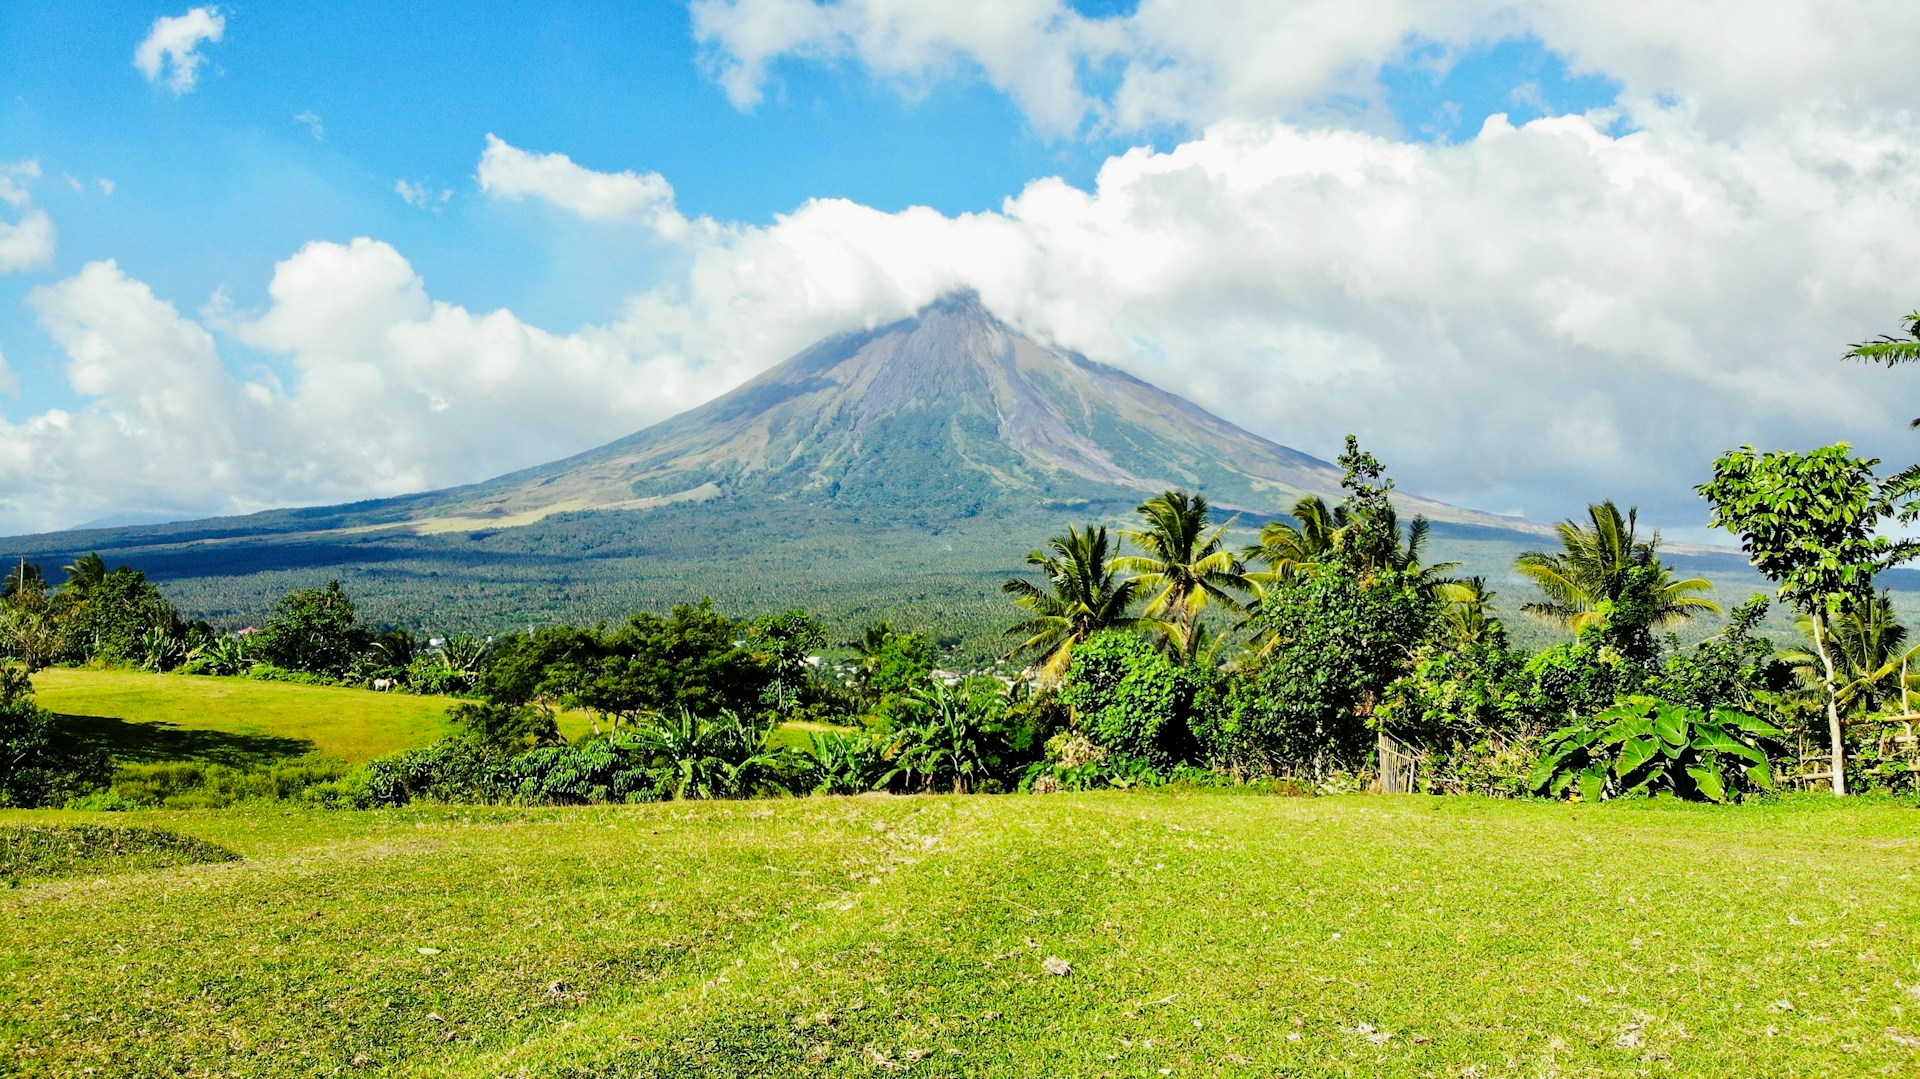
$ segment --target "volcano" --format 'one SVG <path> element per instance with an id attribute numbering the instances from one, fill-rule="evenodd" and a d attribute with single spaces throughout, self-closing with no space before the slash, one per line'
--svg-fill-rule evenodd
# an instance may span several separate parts
<path id="1" fill-rule="evenodd" d="M 1188 401 L 1110 366 L 1037 342 L 994 318 L 972 291 L 949 294 L 905 321 L 826 339 L 712 402 L 587 453 L 468 487 L 396 502 L 423 528 L 442 529 L 525 524 L 558 512 L 649 510 L 680 503 L 831 502 L 883 513 L 887 509 L 970 517 L 1010 508 L 1128 505 L 1167 487 L 1203 491 L 1221 508 L 1281 515 L 1303 494 L 1337 496 L 1341 472 L 1328 463 L 1245 431 Z M 1522 523 L 1409 496 L 1406 508 L 1443 521 L 1513 527 Z"/>
<path id="2" fill-rule="evenodd" d="M 1244 525 L 1286 514 L 1303 494 L 1338 498 L 1340 471 L 1327 462 L 1261 437 L 1124 372 L 1023 335 L 996 318 L 973 293 L 960 291 L 899 322 L 827 338 L 709 403 L 579 455 L 459 488 L 347 505 L 277 510 L 235 518 L 47 534 L 0 543 L 0 554 L 51 561 L 90 551 L 149 570 L 190 614 L 228 622 L 256 619 L 288 590 L 338 576 L 361 596 L 370 619 L 428 629 L 493 629 L 556 617 L 586 621 L 709 595 L 740 610 L 804 604 L 840 623 L 876 616 L 932 628 L 959 625 L 968 640 L 980 640 L 1007 615 L 998 585 L 1028 551 L 1071 522 L 1125 520 L 1143 499 L 1169 487 L 1201 492 Z M 1531 524 L 1396 493 L 1402 511 L 1438 521 L 1435 553 L 1498 571 L 1544 531 Z"/>

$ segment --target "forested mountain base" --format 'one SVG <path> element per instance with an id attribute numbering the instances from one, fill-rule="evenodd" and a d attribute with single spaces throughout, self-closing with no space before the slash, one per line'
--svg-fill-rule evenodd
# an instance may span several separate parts
<path id="1" fill-rule="evenodd" d="M 1002 507 L 970 517 L 908 516 L 827 504 L 785 503 L 750 507 L 717 501 L 652 510 L 559 515 L 519 528 L 421 535 L 400 531 L 215 536 L 179 526 L 51 535 L 14 541 L 29 560 L 57 566 L 95 549 L 111 564 L 129 563 L 146 571 L 186 616 L 230 629 L 262 623 L 282 596 L 338 577 L 352 594 L 365 623 L 431 634 L 492 634 L 554 623 L 616 622 L 642 609 L 658 612 L 711 595 L 727 611 L 761 611 L 803 607 L 822 619 L 834 640 L 852 640 L 861 628 L 880 619 L 935 639 L 959 665 L 985 662 L 1005 654 L 1008 609 L 1000 582 L 1023 570 L 1021 555 L 1070 523 L 1131 520 L 1134 502 L 1073 506 Z M 1460 573 L 1485 576 L 1509 597 L 1525 590 L 1511 568 L 1515 554 L 1541 544 L 1539 536 L 1436 522 L 1431 546 L 1434 559 L 1461 563 Z M 1722 597 L 1738 597 L 1768 586 L 1739 555 L 1670 553 L 1677 569 L 1714 580 Z M 1558 638 L 1554 630 L 1512 618 L 1515 642 L 1536 647 Z M 1265 519 L 1243 514 L 1235 538 L 1250 540 Z M 1883 582 L 1900 589 L 1914 573 L 1890 573 Z M 1791 618 L 1776 614 L 1775 633 L 1790 633 Z M 1715 620 L 1705 618 L 1691 633 L 1711 632 Z"/>

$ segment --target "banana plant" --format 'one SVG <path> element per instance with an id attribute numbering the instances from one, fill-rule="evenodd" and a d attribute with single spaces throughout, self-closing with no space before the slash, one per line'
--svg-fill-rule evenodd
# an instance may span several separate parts
<path id="1" fill-rule="evenodd" d="M 1742 787 L 1771 790 L 1775 783 L 1762 739 L 1781 739 L 1785 732 L 1755 716 L 1723 708 L 1706 711 L 1638 695 L 1587 721 L 1558 730 L 1543 740 L 1543 755 L 1530 776 L 1532 790 L 1561 798 L 1577 785 L 1581 798 L 1590 802 L 1634 793 L 1668 792 L 1680 797 L 1725 802 Z"/>

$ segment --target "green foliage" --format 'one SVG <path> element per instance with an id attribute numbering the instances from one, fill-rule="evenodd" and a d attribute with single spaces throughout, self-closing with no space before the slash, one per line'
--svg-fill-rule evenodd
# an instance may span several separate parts
<path id="1" fill-rule="evenodd" d="M 661 797 L 675 799 L 741 797 L 781 790 L 787 751 L 767 748 L 768 727 L 746 720 L 729 709 L 707 718 L 683 706 L 668 715 L 650 716 L 631 729 L 620 744 L 633 751 L 651 776 Z"/>
<path id="2" fill-rule="evenodd" d="M 252 642 L 252 649 L 264 662 L 288 670 L 299 671 L 333 679 L 343 678 L 359 663 L 372 640 L 372 634 L 356 621 L 354 603 L 336 579 L 323 588 L 302 589 L 285 596 Z"/>
<path id="3" fill-rule="evenodd" d="M 1198 644 L 1198 619 L 1208 607 L 1217 605 L 1238 611 L 1242 606 L 1234 594 L 1247 588 L 1240 563 L 1224 540 L 1231 521 L 1216 527 L 1211 524 L 1209 503 L 1204 495 L 1168 490 L 1142 504 L 1135 511 L 1144 520 L 1141 528 L 1121 531 L 1122 536 L 1143 550 L 1143 555 L 1116 557 L 1110 563 L 1114 569 L 1135 574 L 1130 583 L 1145 602 L 1145 616 L 1157 624 L 1177 653 L 1190 657 Z"/>
<path id="4" fill-rule="evenodd" d="M 1858 359 L 1872 363 L 1881 363 L 1891 368 L 1899 364 L 1920 360 L 1920 312 L 1914 312 L 1902 317 L 1906 337 L 1882 335 L 1869 341 L 1855 344 L 1843 355 L 1842 359 Z"/>
<path id="5" fill-rule="evenodd" d="M 1253 622 L 1254 631 L 1270 634 L 1273 644 L 1227 690 L 1222 711 L 1196 723 L 1195 732 L 1210 757 L 1232 768 L 1253 773 L 1298 772 L 1318 776 L 1362 767 L 1372 750 L 1373 711 L 1389 685 L 1411 668 L 1416 650 L 1431 638 L 1438 616 L 1438 603 L 1417 577 L 1389 569 L 1365 573 L 1334 561 L 1269 595 Z"/>
<path id="6" fill-rule="evenodd" d="M 488 701 L 482 702 L 462 701 L 449 709 L 448 716 L 471 737 L 485 744 L 510 752 L 560 744 L 562 740 L 552 713 L 527 705 Z"/>
<path id="7" fill-rule="evenodd" d="M 17 660 L 30 671 L 37 671 L 68 655 L 70 638 L 65 605 L 59 602 L 35 571 L 25 577 L 25 587 L 13 587 L 0 604 L 0 658 Z M 19 579 L 20 571 L 16 568 L 13 579 Z"/>
<path id="8" fill-rule="evenodd" d="M 934 644 L 923 635 L 896 631 L 882 623 L 876 636 L 869 636 L 867 648 L 860 653 L 861 684 L 876 702 L 907 693 L 927 679 L 935 668 L 937 655 Z"/>
<path id="9" fill-rule="evenodd" d="M 184 648 L 177 643 L 185 628 L 176 609 L 142 571 L 122 566 L 107 573 L 95 555 L 90 563 L 69 567 L 70 577 L 55 600 L 63 622 L 68 653 L 79 659 L 140 665 L 151 659 L 166 665 L 153 669 L 168 669 L 184 656 Z"/>
<path id="10" fill-rule="evenodd" d="M 612 719 L 615 726 L 682 710 L 709 716 L 725 711 L 755 713 L 784 694 L 791 696 L 805 675 L 805 653 L 818 640 L 818 627 L 794 611 L 753 626 L 731 619 L 706 602 L 675 607 L 669 616 L 639 613 L 618 629 L 555 626 L 501 638 L 476 688 L 482 697 L 498 705 L 530 705 L 547 710 L 578 708 Z"/>
<path id="11" fill-rule="evenodd" d="M 1688 651 L 1673 647 L 1665 661 L 1657 685 L 1657 696 L 1707 711 L 1720 708 L 1753 713 L 1777 706 L 1780 695 L 1792 687 L 1792 670 L 1777 654 L 1772 642 L 1754 632 L 1770 606 L 1765 596 L 1756 595 L 1731 613 L 1726 626 L 1719 634 L 1702 641 Z"/>
<path id="12" fill-rule="evenodd" d="M 542 746 L 513 757 L 507 767 L 507 780 L 517 800 L 528 804 L 579 805 L 647 801 L 659 796 L 659 777 L 633 750 L 606 738 L 594 738 L 571 744 Z"/>
<path id="13" fill-rule="evenodd" d="M 1637 534 L 1637 508 L 1623 514 L 1611 500 L 1589 505 L 1587 524 L 1564 520 L 1557 526 L 1563 550 L 1556 552 L 1526 551 L 1515 560 L 1515 568 L 1543 592 L 1546 600 L 1528 603 L 1521 609 L 1579 633 L 1597 626 L 1602 628 L 1602 643 L 1638 660 L 1648 659 L 1656 649 L 1653 632 L 1720 607 L 1699 595 L 1712 587 L 1705 579 L 1674 580 L 1671 568 L 1658 557 L 1659 535 L 1642 540 Z"/>
<path id="14" fill-rule="evenodd" d="M 1105 527 L 1090 525 L 1083 529 L 1069 528 L 1067 534 L 1050 539 L 1047 552 L 1039 549 L 1029 554 L 1026 562 L 1040 570 L 1048 587 L 1044 589 L 1025 579 L 1008 579 L 1002 587 L 1031 617 L 1006 630 L 1008 636 L 1024 638 L 1011 654 L 1033 653 L 1036 657 L 1042 679 L 1056 679 L 1066 668 L 1076 645 L 1105 629 L 1146 629 L 1148 623 L 1127 613 L 1136 596 L 1136 583 L 1119 578 L 1113 561 L 1118 551 Z"/>
<path id="15" fill-rule="evenodd" d="M 1606 643 L 1605 622 L 1588 625 L 1576 640 L 1549 647 L 1531 657 L 1526 664 L 1527 696 L 1522 713 L 1539 724 L 1560 725 L 1605 709 L 1624 697 L 1645 692 L 1656 673 L 1649 660 L 1634 660 Z"/>
<path id="16" fill-rule="evenodd" d="M 819 795 L 847 795 L 863 793 L 883 788 L 893 767 L 885 755 L 889 745 L 882 736 L 861 729 L 844 733 L 811 735 L 802 753 L 791 762 L 792 789 L 796 792 Z"/>
<path id="17" fill-rule="evenodd" d="M 1756 569 L 1778 584 L 1779 598 L 1816 617 L 1864 603 L 1872 596 L 1874 575 L 1910 559 L 1920 550 L 1920 541 L 1883 536 L 1881 527 L 1913 500 L 1913 484 L 1900 476 L 1884 483 L 1873 474 L 1877 459 L 1855 458 L 1846 442 L 1804 453 L 1785 451 L 1758 452 L 1751 445 L 1722 455 L 1713 464 L 1714 479 L 1698 488 L 1712 508 L 1711 524 L 1735 533 Z"/>
<path id="18" fill-rule="evenodd" d="M 55 805 L 104 783 L 111 767 L 106 754 L 82 750 L 60 735 L 53 716 L 36 704 L 28 675 L 20 668 L 0 665 L 0 807 L 31 807 Z"/>
<path id="19" fill-rule="evenodd" d="M 1202 705 L 1206 687 L 1197 673 L 1177 667 L 1169 657 L 1137 635 L 1107 630 L 1078 647 L 1059 690 L 1059 703 L 1075 711 L 1080 727 L 1102 748 L 1161 769 L 1191 757 L 1194 748 L 1189 719 Z"/>
<path id="20" fill-rule="evenodd" d="M 942 790 L 967 794 L 1005 773 L 1013 763 L 1007 724 L 1007 698 L 999 685 L 985 679 L 952 685 L 931 678 L 914 692 L 888 732 L 885 755 L 892 764 L 881 782 L 898 790 Z"/>
<path id="21" fill-rule="evenodd" d="M 1682 798 L 1723 802 L 1735 797 L 1743 789 L 1772 790 L 1774 781 L 1763 739 L 1779 738 L 1783 731 L 1753 716 L 1721 707 L 1708 711 L 1639 695 L 1591 719 L 1548 735 L 1530 780 L 1534 790 L 1556 796 L 1575 790 L 1587 801 L 1643 793 L 1669 793 Z"/>
<path id="22" fill-rule="evenodd" d="M 1431 750 L 1495 736 L 1509 738 L 1522 732 L 1529 725 L 1528 698 L 1535 681 L 1526 656 L 1508 646 L 1503 632 L 1491 632 L 1482 640 L 1450 647 L 1428 646 L 1417 652 L 1412 671 L 1390 684 L 1379 707 L 1379 723 L 1404 741 L 1412 741 Z"/>
<path id="23" fill-rule="evenodd" d="M 755 663 L 766 673 L 768 681 L 764 694 L 768 705 L 785 709 L 797 701 L 808 681 L 810 672 L 809 660 L 825 641 L 825 631 L 818 622 L 803 610 L 793 609 L 774 615 L 763 615 L 753 620 L 746 629 L 746 644 Z"/>
<path id="24" fill-rule="evenodd" d="M 1845 737 L 1841 714 L 1843 689 L 1829 632 L 1834 617 L 1856 615 L 1872 603 L 1875 575 L 1920 555 L 1920 540 L 1890 538 L 1882 530 L 1893 517 L 1911 521 L 1920 484 L 1920 465 L 1882 482 L 1873 472 L 1877 459 L 1855 458 L 1846 442 L 1804 453 L 1781 451 L 1759 453 L 1751 445 L 1724 454 L 1713 463 L 1713 479 L 1697 488 L 1712 506 L 1711 524 L 1735 532 L 1754 566 L 1778 585 L 1778 595 L 1808 617 L 1820 665 L 1821 685 L 1829 722 L 1830 773 L 1834 794 L 1845 794 Z"/>
<path id="25" fill-rule="evenodd" d="M 229 634 L 215 637 L 205 643 L 187 660 L 182 669 L 186 673 L 220 676 L 232 676 L 244 674 L 254 663 L 248 643 L 249 637 Z"/>
<path id="26" fill-rule="evenodd" d="M 508 800 L 513 792 L 508 752 L 469 735 L 445 737 L 421 749 L 409 750 L 369 762 L 365 768 L 364 799 L 369 806 L 400 806 L 416 801 L 487 804 Z"/>

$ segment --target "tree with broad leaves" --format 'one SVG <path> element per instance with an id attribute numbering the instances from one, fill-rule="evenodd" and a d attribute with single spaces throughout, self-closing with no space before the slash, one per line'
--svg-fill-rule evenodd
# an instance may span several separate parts
<path id="1" fill-rule="evenodd" d="M 1713 463 L 1713 480 L 1697 488 L 1711 506 L 1710 524 L 1736 533 L 1755 568 L 1777 584 L 1779 596 L 1808 617 L 1818 657 L 1830 744 L 1832 791 L 1845 795 L 1842 690 L 1833 626 L 1836 619 L 1853 615 L 1874 601 L 1874 576 L 1920 555 L 1920 540 L 1890 538 L 1878 533 L 1890 519 L 1911 520 L 1916 515 L 1913 499 L 1920 486 L 1914 468 L 1883 481 L 1873 473 L 1878 460 L 1853 457 L 1849 444 L 1841 443 L 1808 452 L 1756 451 L 1751 445 L 1724 454 Z"/>

